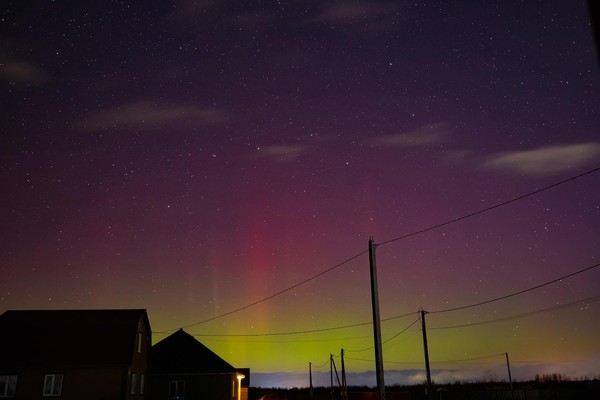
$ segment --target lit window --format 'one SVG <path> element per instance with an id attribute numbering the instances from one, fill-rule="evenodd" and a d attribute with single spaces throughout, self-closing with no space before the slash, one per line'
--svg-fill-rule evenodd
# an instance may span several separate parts
<path id="1" fill-rule="evenodd" d="M 169 399 L 183 399 L 185 394 L 185 382 L 183 381 L 170 381 L 169 384 Z"/>
<path id="2" fill-rule="evenodd" d="M 45 377 L 44 383 L 43 396 L 61 396 L 62 392 L 63 374 L 46 374 Z"/>
<path id="3" fill-rule="evenodd" d="M 16 392 L 17 379 L 17 375 L 4 375 L 0 377 L 0 398 L 13 397 L 15 396 Z"/>
<path id="4" fill-rule="evenodd" d="M 135 373 L 131 374 L 131 379 L 130 394 L 136 394 L 136 383 L 137 377 Z"/>

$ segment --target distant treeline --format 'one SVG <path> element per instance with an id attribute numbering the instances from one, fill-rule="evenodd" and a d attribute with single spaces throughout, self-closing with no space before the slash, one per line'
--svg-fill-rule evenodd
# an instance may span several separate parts
<path id="1" fill-rule="evenodd" d="M 536 376 L 535 380 L 526 382 L 514 382 L 511 389 L 508 382 L 486 382 L 470 383 L 458 382 L 446 384 L 434 385 L 431 399 L 438 400 L 558 400 L 587 399 L 600 399 L 600 378 L 575 380 L 556 374 L 547 374 Z M 409 386 L 396 385 L 386 387 L 386 400 L 428 400 L 425 385 L 417 385 Z M 284 396 L 289 400 L 310 400 L 310 393 L 309 388 L 278 389 L 250 388 L 248 400 L 257 400 L 265 394 Z M 347 387 L 348 396 L 346 400 L 378 400 L 377 392 L 373 387 Z M 313 389 L 312 400 L 343 400 L 339 387 L 332 388 L 320 387 Z"/>

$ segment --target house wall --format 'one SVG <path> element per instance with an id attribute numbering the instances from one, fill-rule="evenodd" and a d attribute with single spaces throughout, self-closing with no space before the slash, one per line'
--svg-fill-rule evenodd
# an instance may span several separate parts
<path id="1" fill-rule="evenodd" d="M 0 315 L 0 320 L 4 325 L 0 331 L 3 341 L 16 344 L 6 358 L 0 352 L 0 375 L 17 375 L 16 394 L 13 398 L 20 399 L 47 399 L 51 397 L 43 395 L 45 374 L 63 374 L 61 395 L 52 397 L 69 400 L 73 399 L 100 400 L 144 400 L 144 395 L 140 392 L 142 376 L 146 377 L 148 366 L 148 353 L 151 346 L 151 332 L 147 315 L 144 310 L 128 310 L 126 314 L 115 315 L 115 320 L 120 328 L 104 330 L 106 321 L 110 321 L 110 313 L 99 309 L 100 314 L 94 315 L 95 311 L 91 310 L 89 316 L 83 311 L 67 311 L 63 314 L 58 311 L 46 315 L 44 311 L 37 311 L 23 316 L 10 312 Z M 95 342 L 84 335 L 78 336 L 78 321 L 72 318 L 78 317 L 93 327 L 98 315 L 102 316 L 102 322 L 93 333 L 96 342 L 101 342 L 94 348 L 95 352 L 79 352 L 84 343 L 89 344 Z M 56 318 L 61 324 L 58 330 L 49 330 L 44 325 L 52 325 Z M 109 339 L 102 341 L 102 332 L 108 332 Z M 128 319 L 136 315 L 141 315 L 135 327 L 135 320 Z M 136 377 L 134 390 L 132 395 L 132 376 Z M 57 340 L 61 346 L 51 347 Z M 31 329 L 32 320 L 37 328 Z M 69 335 L 61 334 L 68 331 Z"/>
<path id="2" fill-rule="evenodd" d="M 66 369 L 53 369 L 17 371 L 11 371 L 10 374 L 16 374 L 18 377 L 15 399 L 48 399 L 53 397 L 43 397 L 43 390 L 45 374 L 63 374 L 62 396 L 58 397 L 62 400 L 79 400 L 83 398 L 90 400 L 119 400 L 123 399 L 123 377 L 127 370 L 126 368 L 92 368 Z"/>
<path id="3" fill-rule="evenodd" d="M 65 368 L 55 367 L 44 369 L 37 368 L 25 369 L 6 369 L 0 368 L 0 375 L 18 375 L 17 386 L 15 399 L 44 399 L 59 398 L 63 400 L 97 400 L 143 400 L 145 396 L 141 392 L 141 378 L 142 374 L 146 382 L 148 356 L 151 340 L 151 336 L 143 317 L 138 324 L 132 349 L 131 365 L 118 367 Z M 45 374 L 63 374 L 62 395 L 58 397 L 43 397 L 43 391 Z M 131 376 L 136 373 L 136 381 L 135 394 L 131 395 Z M 138 353 L 138 337 L 137 332 L 141 333 L 141 345 Z"/>
<path id="4" fill-rule="evenodd" d="M 223 373 L 219 374 L 177 374 L 149 375 L 148 380 L 146 400 L 169 400 L 169 381 L 185 381 L 185 392 L 184 399 L 189 400 L 205 399 L 218 400 L 236 400 L 237 392 L 237 381 L 234 373 Z"/>
<path id="5" fill-rule="evenodd" d="M 148 356 L 151 345 L 151 332 L 148 330 L 143 318 L 138 323 L 137 330 L 132 348 L 132 361 L 126 379 L 127 382 L 126 387 L 127 387 L 126 391 L 127 399 L 143 399 L 144 395 L 140 393 L 141 377 L 143 374 L 144 378 L 144 393 L 147 393 L 147 380 Z M 131 375 L 136 373 L 136 382 L 135 395 L 131 395 Z M 138 347 L 138 341 L 141 341 Z M 139 332 L 142 336 L 138 335 Z"/>

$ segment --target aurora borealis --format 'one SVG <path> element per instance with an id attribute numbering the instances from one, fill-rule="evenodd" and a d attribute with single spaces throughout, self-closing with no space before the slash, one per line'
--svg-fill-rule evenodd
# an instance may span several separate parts
<path id="1" fill-rule="evenodd" d="M 367 244 L 371 235 L 376 242 L 386 384 L 421 382 L 424 378 L 419 309 L 426 309 L 430 356 L 436 380 L 504 378 L 504 353 L 509 352 L 516 380 L 554 372 L 576 377 L 597 375 L 600 370 L 600 267 L 510 298 L 451 312 L 435 312 L 475 304 L 525 290 L 600 263 L 600 108 L 598 58 L 585 2 L 301 1 L 247 2 L 203 1 L 7 1 L 0 6 L 1 159 L 0 312 L 11 309 L 147 308 L 155 343 L 181 326 L 235 367 L 250 367 L 255 384 L 286 386 L 307 385 L 308 362 L 315 364 L 314 372 L 328 372 L 329 355 L 345 350 L 350 385 L 375 382 Z M 533 195 L 493 208 L 525 194 Z"/>

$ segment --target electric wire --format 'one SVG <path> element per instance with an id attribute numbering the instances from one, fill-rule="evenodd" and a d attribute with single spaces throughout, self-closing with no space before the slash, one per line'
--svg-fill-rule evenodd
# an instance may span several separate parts
<path id="1" fill-rule="evenodd" d="M 430 314 L 438 314 L 467 309 L 491 303 L 502 300 L 522 294 L 541 288 L 560 281 L 588 271 L 598 267 L 600 263 L 598 263 L 593 265 L 574 272 L 541 284 L 522 290 L 506 295 L 484 301 L 468 305 L 445 309 L 427 312 Z"/>
<path id="2" fill-rule="evenodd" d="M 326 361 L 326 362 L 321 365 L 315 365 L 314 363 L 310 362 L 310 365 L 315 368 L 319 369 L 324 367 L 330 363 L 330 359 Z"/>
<path id="3" fill-rule="evenodd" d="M 216 320 L 239 312 L 269 300 L 282 294 L 294 289 L 315 279 L 344 265 L 368 252 L 368 250 L 365 250 L 319 273 L 301 281 L 293 285 L 260 299 L 246 305 L 219 315 L 200 321 L 179 327 L 182 329 L 202 324 Z M 177 328 L 173 329 L 161 331 L 157 331 L 157 333 L 170 334 L 177 330 Z"/>
<path id="4" fill-rule="evenodd" d="M 580 178 L 593 173 L 600 171 L 600 166 L 593 169 L 571 177 L 547 186 L 494 205 L 442 223 L 432 226 L 401 236 L 376 244 L 376 246 L 380 246 L 421 234 L 483 213 L 523 199 L 540 193 L 558 186 Z M 202 324 L 234 314 L 264 302 L 298 287 L 342 266 L 351 261 L 368 252 L 367 249 L 321 272 L 295 284 L 249 304 L 219 315 L 200 321 L 179 327 L 182 329 Z M 177 329 L 167 329 L 169 330 L 157 331 L 154 333 L 163 334 L 168 334 L 172 333 Z"/>
<path id="5" fill-rule="evenodd" d="M 404 329 L 391 337 L 382 342 L 382 345 L 387 343 L 394 339 L 400 335 L 405 332 L 410 328 L 416 323 L 420 321 L 420 318 L 417 318 L 417 319 Z"/>
<path id="6" fill-rule="evenodd" d="M 420 319 L 418 318 L 402 330 L 391 337 L 382 342 L 382 346 L 383 345 L 394 339 L 405 332 L 409 329 L 416 323 L 420 321 Z M 353 350 L 351 349 L 346 349 L 347 352 L 351 352 L 353 353 L 366 351 L 374 349 L 374 346 L 371 346 L 367 348 Z"/>
<path id="7" fill-rule="evenodd" d="M 313 333 L 317 333 L 335 330 L 345 329 L 368 325 L 372 324 L 372 322 L 363 322 L 365 323 L 360 323 L 334 327 L 322 328 L 310 330 L 294 331 L 287 332 L 267 333 L 240 334 L 191 334 L 189 335 L 200 337 L 257 337 L 280 336 L 297 335 Z"/>
<path id="8" fill-rule="evenodd" d="M 416 313 L 416 311 L 414 312 L 412 312 L 396 316 L 392 317 L 388 317 L 388 318 L 381 319 L 381 322 L 384 322 L 396 319 L 403 318 L 410 316 Z"/>
<path id="9" fill-rule="evenodd" d="M 492 323 L 503 322 L 511 320 L 523 318 L 539 314 L 548 312 L 557 311 L 569 308 L 579 305 L 583 303 L 590 303 L 595 302 L 600 300 L 600 295 L 595 296 L 582 299 L 564 304 L 520 314 L 511 316 L 504 317 L 496 319 L 483 321 L 464 324 L 447 326 L 435 327 L 429 327 L 428 330 L 438 330 L 460 328 L 476 326 L 488 324 Z"/>
<path id="10" fill-rule="evenodd" d="M 504 357 L 506 353 L 499 353 L 501 354 L 497 354 L 482 356 L 471 358 L 455 360 L 446 360 L 430 362 L 433 364 L 439 364 L 456 363 L 467 362 L 476 361 L 480 360 L 485 359 L 500 357 Z"/>
<path id="11" fill-rule="evenodd" d="M 203 342 L 207 342 L 209 341 L 213 342 L 234 343 L 245 343 L 268 344 L 278 343 L 283 344 L 313 343 L 320 342 L 334 342 L 347 341 L 371 339 L 373 335 L 368 335 L 344 338 L 336 337 L 337 338 L 317 339 L 312 338 L 304 340 L 283 340 L 267 339 L 263 340 L 255 339 L 244 339 L 240 338 L 236 339 L 228 337 L 221 338 L 209 337 L 208 338 L 201 335 L 190 334 L 190 336 L 199 337 L 203 338 Z"/>
<path id="12" fill-rule="evenodd" d="M 583 303 L 590 303 L 600 301 L 600 295 L 590 297 L 581 299 L 568 303 L 547 308 L 532 311 L 525 313 L 489 320 L 464 324 L 438 327 L 429 327 L 428 330 L 440 330 L 470 327 L 524 318 L 543 313 L 561 310 L 574 307 Z M 208 340 L 219 341 L 214 337 L 241 337 L 264 336 L 276 336 L 293 335 L 301 333 L 307 333 L 320 332 L 324 330 L 333 330 L 366 325 L 371 322 L 359 324 L 349 325 L 341 327 L 335 327 L 309 331 L 256 334 L 189 334 L 195 337 L 202 337 Z M 287 343 L 310 342 L 321 341 L 323 342 L 332 341 L 355 340 L 369 338 L 372 336 L 361 336 L 359 337 L 347 338 L 321 339 L 280 341 L 253 341 L 253 343 Z M 407 330 L 420 320 L 420 317 L 404 329 L 393 336 L 382 342 L 382 344 L 386 344 Z M 370 347 L 365 349 L 353 350 L 349 349 L 348 352 L 360 352 L 373 349 L 375 347 Z M 248 340 L 243 341 L 248 343 Z M 406 315 L 412 315 L 413 313 Z"/>
<path id="13" fill-rule="evenodd" d="M 430 361 L 430 364 L 446 364 L 466 362 L 475 361 L 485 359 L 494 358 L 502 356 L 505 356 L 505 352 L 500 354 L 489 355 L 471 358 L 466 359 L 452 360 L 434 361 Z M 384 361 L 384 364 L 398 364 L 417 365 L 421 365 L 425 361 Z M 346 359 L 359 361 L 370 362 L 376 362 L 371 359 L 364 359 L 349 357 L 345 357 Z"/>
<path id="14" fill-rule="evenodd" d="M 544 187 L 496 204 L 453 219 L 407 234 L 378 243 L 376 246 L 380 246 L 421 234 L 446 226 L 450 224 L 464 220 L 509 204 L 538 194 L 556 187 L 583 177 L 596 172 L 600 171 L 600 167 L 598 167 L 593 169 Z"/>
<path id="15" fill-rule="evenodd" d="M 372 321 L 364 322 L 340 326 L 308 330 L 284 332 L 270 333 L 235 334 L 212 334 L 190 333 L 191 336 L 208 338 L 213 337 L 257 337 L 280 336 L 296 335 L 313 333 L 317 333 L 329 331 L 346 329 L 369 325 L 372 325 Z M 409 316 L 414 314 L 414 312 L 382 319 L 381 322 L 385 322 Z M 168 334 L 164 332 L 153 332 L 151 333 L 164 334 Z"/>
<path id="16" fill-rule="evenodd" d="M 506 299 L 512 297 L 532 291 L 569 278 L 593 269 L 599 267 L 600 263 L 593 265 L 543 283 L 526 289 L 485 301 L 463 306 L 446 309 L 427 312 L 429 314 L 437 314 L 461 310 L 475 307 Z M 286 332 L 268 333 L 238 334 L 191 334 L 191 336 L 208 338 L 219 337 L 260 337 L 296 335 L 314 333 L 345 329 L 369 325 L 371 325 L 373 321 L 365 322 L 340 326 L 307 330 Z M 579 304 L 588 300 L 592 301 L 596 301 L 596 296 L 591 298 L 580 300 L 566 305 L 556 306 L 549 310 L 571 307 L 576 304 Z M 412 312 L 392 317 L 390 317 L 380 320 L 383 322 L 406 317 L 414 314 L 416 312 Z M 152 333 L 163 334 L 167 334 L 166 332 L 156 331 Z M 514 319 L 520 318 L 521 315 L 506 318 Z M 475 323 L 479 324 L 496 322 L 496 320 L 492 320 L 494 321 Z M 544 310 L 539 310 L 532 313 L 545 312 Z M 438 328 L 429 328 L 432 329 L 442 329 L 443 327 Z M 523 316 L 529 315 L 526 312 Z M 475 324 L 466 325 L 464 326 L 471 326 Z M 363 350 L 353 350 L 356 351 L 365 351 Z M 448 330 L 453 327 L 447 327 Z M 386 342 L 392 339 L 390 337 Z"/>

